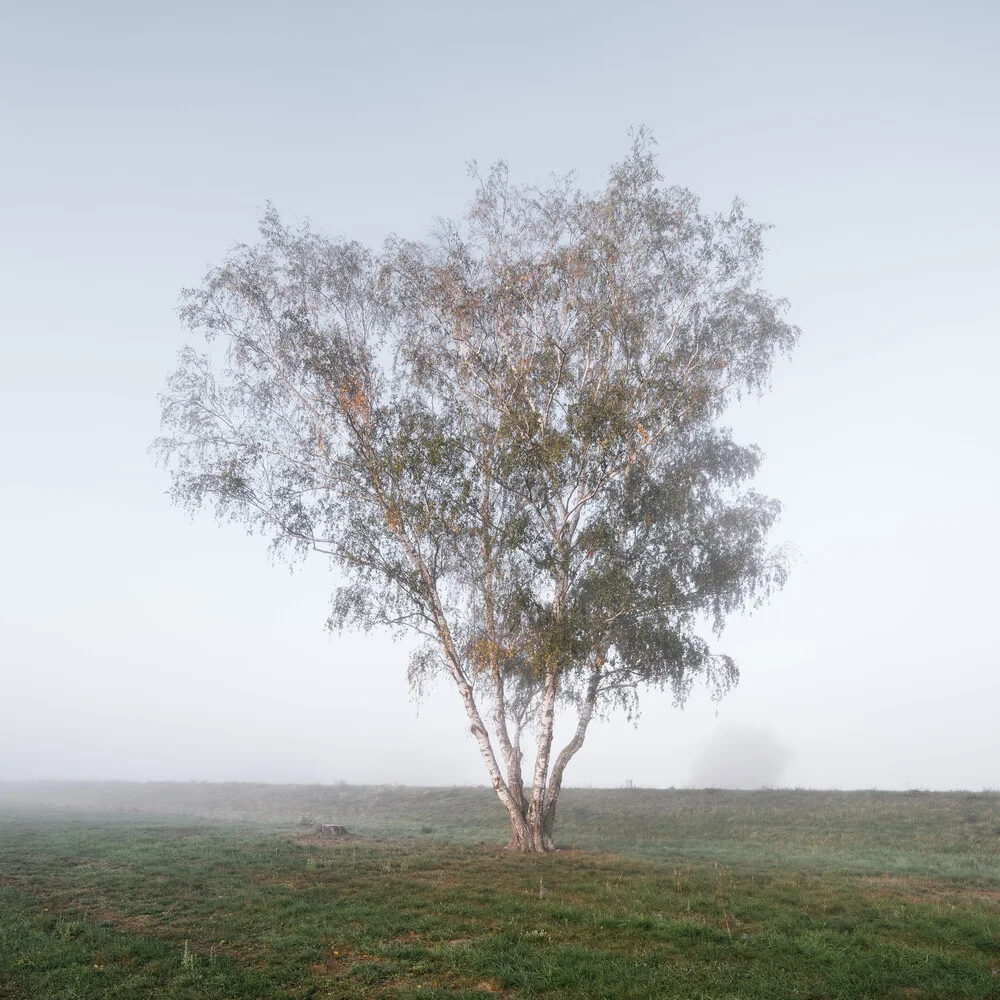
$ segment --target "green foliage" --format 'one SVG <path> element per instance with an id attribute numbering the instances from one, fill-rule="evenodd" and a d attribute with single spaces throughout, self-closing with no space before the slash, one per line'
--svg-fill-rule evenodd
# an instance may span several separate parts
<path id="1" fill-rule="evenodd" d="M 719 630 L 729 614 L 758 604 L 785 580 L 785 559 L 766 544 L 780 506 L 746 487 L 762 459 L 756 447 L 738 445 L 719 421 L 734 398 L 763 391 L 776 356 L 793 348 L 799 332 L 782 319 L 785 305 L 759 288 L 764 226 L 746 218 L 738 201 L 726 215 L 707 216 L 684 188 L 662 187 L 651 142 L 642 132 L 601 193 L 582 194 L 565 181 L 545 190 L 512 186 L 501 163 L 489 173 L 462 223 L 445 225 L 436 241 L 418 244 L 391 239 L 380 252 L 283 226 L 272 209 L 262 219 L 260 246 L 239 247 L 184 298 L 183 321 L 215 346 L 216 358 L 186 348 L 163 396 L 163 420 L 174 435 L 158 442 L 173 475 L 175 500 L 190 509 L 206 505 L 271 537 L 276 547 L 296 556 L 315 549 L 329 555 L 342 575 L 330 618 L 331 626 L 417 630 L 428 641 L 410 664 L 415 683 L 444 668 L 457 684 L 495 787 L 510 812 L 522 810 L 519 740 L 525 725 L 536 720 L 541 735 L 532 796 L 537 808 L 549 794 L 551 822 L 563 769 L 581 744 L 591 715 L 618 707 L 633 713 L 643 686 L 667 687 L 682 702 L 696 679 L 706 680 L 720 696 L 737 678 L 732 659 L 713 653 L 698 627 L 706 618 Z M 550 771 L 553 706 L 557 698 L 579 706 L 579 726 Z M 493 703 L 494 737 L 508 768 L 502 778 L 478 705 L 485 699 Z"/>

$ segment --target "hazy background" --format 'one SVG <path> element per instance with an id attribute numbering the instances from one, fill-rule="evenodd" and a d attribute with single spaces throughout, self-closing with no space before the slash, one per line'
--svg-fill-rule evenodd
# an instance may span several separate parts
<path id="1" fill-rule="evenodd" d="M 487 778 L 455 691 L 440 685 L 417 710 L 405 686 L 406 647 L 379 637 L 330 637 L 323 629 L 332 578 L 319 561 L 294 574 L 268 563 L 264 541 L 174 511 L 163 494 L 169 482 L 145 451 L 158 429 L 157 394 L 185 337 L 174 312 L 180 287 L 195 284 L 235 241 L 250 241 L 266 198 L 290 221 L 309 217 L 318 230 L 379 242 L 391 231 L 420 239 L 440 216 L 458 216 L 473 192 L 463 164 L 505 157 L 518 181 L 577 169 L 582 187 L 597 187 L 628 147 L 627 128 L 644 123 L 655 132 L 667 181 L 692 187 L 714 211 L 741 195 L 753 216 L 772 223 L 765 287 L 789 298 L 804 338 L 794 360 L 776 370 L 773 393 L 732 415 L 740 439 L 758 441 L 769 456 L 758 484 L 787 505 L 775 539 L 795 542 L 802 556 L 785 591 L 755 617 L 734 622 L 719 645 L 742 665 L 741 686 L 717 707 L 699 691 L 682 713 L 649 696 L 637 731 L 620 720 L 595 727 L 567 777 L 574 784 L 976 788 L 1000 785 L 1000 657 L 997 652 L 998 229 L 998 9 L 994 3 L 256 4 L 4 4 L 0 10 L 0 338 L 0 779 L 82 778 L 479 783 Z M 367 713 L 375 692 L 383 699 L 376 726 Z"/>

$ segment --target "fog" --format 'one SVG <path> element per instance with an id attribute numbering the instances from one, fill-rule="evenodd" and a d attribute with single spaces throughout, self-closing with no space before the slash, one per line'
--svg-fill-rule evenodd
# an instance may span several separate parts
<path id="1" fill-rule="evenodd" d="M 716 730 L 695 756 L 693 763 L 690 783 L 696 787 L 716 787 L 738 789 L 750 789 L 779 786 L 792 752 L 781 743 L 771 729 L 747 724 L 726 724 Z"/>
<path id="2" fill-rule="evenodd" d="M 998 603 L 998 269 L 997 9 L 992 4 L 684 5 L 435 5 L 135 6 L 7 5 L 0 14 L 1 178 L 7 196 L 0 245 L 0 511 L 5 529 L 0 571 L 0 780 L 83 779 L 482 784 L 488 780 L 455 691 L 442 682 L 417 704 L 406 686 L 407 645 L 378 634 L 331 636 L 322 628 L 335 578 L 319 559 L 290 570 L 269 561 L 264 541 L 169 506 L 166 477 L 145 450 L 158 432 L 158 393 L 186 336 L 174 315 L 178 295 L 238 241 L 250 241 L 267 198 L 289 219 L 376 244 L 391 232 L 420 239 L 473 195 L 464 164 L 506 158 L 516 181 L 577 169 L 582 187 L 597 187 L 627 148 L 629 126 L 646 124 L 657 138 L 666 182 L 689 185 L 713 211 L 742 196 L 752 216 L 771 222 L 763 286 L 789 300 L 803 339 L 792 360 L 777 367 L 771 393 L 731 413 L 737 439 L 758 442 L 768 456 L 756 485 L 786 506 L 774 539 L 799 551 L 788 586 L 756 615 L 735 619 L 715 644 L 739 661 L 741 684 L 717 705 L 699 689 L 682 711 L 653 691 L 635 727 L 619 717 L 596 724 L 566 776 L 570 785 L 983 788 L 1000 785 L 1000 675 L 994 625 Z"/>

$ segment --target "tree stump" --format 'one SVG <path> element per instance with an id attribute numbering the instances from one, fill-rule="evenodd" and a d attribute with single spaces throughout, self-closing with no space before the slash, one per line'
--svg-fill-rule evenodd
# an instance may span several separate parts
<path id="1" fill-rule="evenodd" d="M 348 832 L 344 826 L 332 824 L 317 823 L 314 828 L 314 832 L 317 836 L 324 837 L 344 837 L 348 836 Z"/>

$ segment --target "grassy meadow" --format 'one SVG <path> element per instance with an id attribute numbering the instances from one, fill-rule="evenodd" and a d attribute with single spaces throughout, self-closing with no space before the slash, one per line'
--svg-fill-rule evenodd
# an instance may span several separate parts
<path id="1" fill-rule="evenodd" d="M 0 784 L 0 999 L 41 1000 L 72 998 L 463 998 L 504 997 L 643 998 L 1000 998 L 1000 793 L 618 790 L 567 789 L 556 834 L 562 850 L 540 858 L 505 853 L 505 817 L 489 789 L 181 784 L 47 784 Z M 355 836 L 338 842 L 315 837 L 312 822 L 345 824 Z"/>

